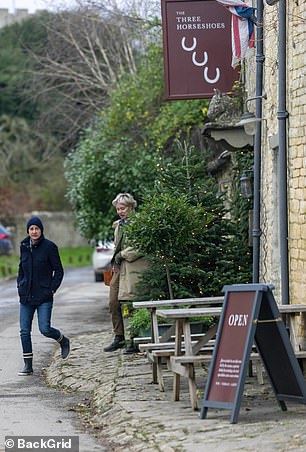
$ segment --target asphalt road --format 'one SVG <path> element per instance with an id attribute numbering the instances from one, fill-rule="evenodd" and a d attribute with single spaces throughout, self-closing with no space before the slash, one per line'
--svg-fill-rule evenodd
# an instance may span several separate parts
<path id="1" fill-rule="evenodd" d="M 19 336 L 19 306 L 15 280 L 9 281 L 0 281 L 0 342 L 1 346 L 0 375 L 0 452 L 4 451 L 4 439 L 6 435 L 48 436 L 52 435 L 61 436 L 79 436 L 80 444 L 80 452 L 106 451 L 104 447 L 98 444 L 93 436 L 83 431 L 74 408 L 82 396 L 77 394 L 67 394 L 46 386 L 43 376 L 43 368 L 47 366 L 52 355 L 58 344 L 52 340 L 44 337 L 39 333 L 37 325 L 37 317 L 34 318 L 32 335 L 34 359 L 34 375 L 30 377 L 21 377 L 17 375 L 23 365 L 22 354 Z M 107 289 L 102 282 L 93 284 L 93 272 L 91 268 L 82 268 L 66 271 L 63 283 L 55 297 L 53 316 L 53 325 L 61 330 L 70 338 L 73 348 L 73 335 L 89 332 L 99 332 L 102 319 L 101 298 L 107 296 Z"/>

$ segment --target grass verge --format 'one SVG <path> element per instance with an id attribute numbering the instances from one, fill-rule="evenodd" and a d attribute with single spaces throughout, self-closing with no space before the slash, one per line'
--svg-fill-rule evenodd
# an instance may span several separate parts
<path id="1" fill-rule="evenodd" d="M 62 262 L 64 268 L 73 267 L 91 266 L 92 247 L 87 246 L 85 247 L 74 247 L 63 248 L 59 249 L 59 251 Z M 19 260 L 19 255 L 4 256 L 0 255 L 0 279 L 5 277 L 12 276 L 17 276 Z"/>

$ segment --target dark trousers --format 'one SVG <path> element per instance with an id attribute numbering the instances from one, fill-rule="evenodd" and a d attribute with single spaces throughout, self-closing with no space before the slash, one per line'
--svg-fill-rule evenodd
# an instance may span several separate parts
<path id="1" fill-rule="evenodd" d="M 121 309 L 121 305 L 118 299 L 119 287 L 120 275 L 120 272 L 113 273 L 113 275 L 110 283 L 109 302 L 109 308 L 111 315 L 114 335 L 124 336 L 124 326 L 122 313 Z"/>
<path id="2" fill-rule="evenodd" d="M 59 341 L 62 336 L 61 332 L 51 326 L 51 316 L 52 312 L 53 302 L 49 302 L 43 303 L 38 306 L 32 306 L 28 305 L 20 304 L 20 334 L 23 352 L 25 354 L 32 353 L 32 343 L 31 338 L 32 322 L 36 310 L 37 312 L 39 329 L 42 335 L 53 339 Z"/>

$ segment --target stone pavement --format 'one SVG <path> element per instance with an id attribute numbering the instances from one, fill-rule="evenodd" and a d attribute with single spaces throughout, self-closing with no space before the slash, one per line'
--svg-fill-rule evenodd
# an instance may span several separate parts
<path id="1" fill-rule="evenodd" d="M 102 352 L 103 346 L 112 338 L 108 333 L 103 332 L 74 337 L 72 352 L 68 361 L 62 361 L 56 356 L 46 374 L 47 382 L 66 391 L 78 391 L 87 395 L 84 405 L 78 407 L 86 425 L 90 427 L 104 446 L 108 444 L 110 451 L 132 450 L 137 451 L 234 451 L 238 450 L 251 451 L 264 451 L 306 450 L 306 406 L 297 404 L 288 404 L 288 411 L 284 413 L 280 410 L 268 385 L 259 386 L 254 377 L 247 380 L 238 424 L 232 425 L 229 421 L 229 412 L 224 410 L 209 410 L 207 419 L 201 420 L 196 412 L 192 412 L 189 403 L 187 387 L 183 385 L 182 400 L 173 403 L 171 388 L 172 380 L 170 375 L 166 376 L 166 391 L 162 394 L 156 385 L 151 384 L 151 369 L 143 355 L 124 355 L 121 350 L 111 354 Z M 201 384 L 204 369 L 199 379 L 199 389 L 204 389 L 204 379 Z"/>
<path id="2" fill-rule="evenodd" d="M 152 381 L 151 368 L 143 354 L 124 355 L 122 350 L 111 353 L 103 353 L 103 347 L 111 341 L 109 317 L 103 324 L 100 332 L 73 337 L 71 355 L 67 361 L 61 361 L 57 352 L 45 375 L 48 383 L 65 391 L 78 391 L 83 399 L 83 403 L 76 407 L 84 423 L 109 451 L 160 451 L 164 452 L 181 451 L 195 452 L 226 451 L 306 451 L 306 405 L 287 403 L 288 411 L 282 413 L 269 384 L 259 385 L 255 377 L 247 379 L 238 424 L 230 424 L 230 411 L 209 409 L 207 419 L 201 420 L 198 413 L 191 411 L 186 381 L 182 378 L 182 393 L 181 400 L 177 402 L 172 401 L 172 379 L 169 373 L 165 374 L 166 391 L 162 393 Z M 200 396 L 204 389 L 206 369 L 198 368 L 196 373 Z"/>

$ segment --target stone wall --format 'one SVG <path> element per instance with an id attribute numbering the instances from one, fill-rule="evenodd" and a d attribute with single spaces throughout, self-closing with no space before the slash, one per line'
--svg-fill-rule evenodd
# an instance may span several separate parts
<path id="1" fill-rule="evenodd" d="M 306 269 L 306 143 L 305 135 L 306 129 L 306 81 L 305 72 L 306 68 L 305 47 L 306 31 L 305 27 L 306 9 L 305 2 L 287 2 L 287 109 L 289 116 L 287 123 L 288 141 L 288 205 L 289 227 L 288 243 L 289 253 L 289 263 L 290 299 L 291 303 L 303 303 L 302 295 L 306 293 L 306 281 L 303 274 Z M 278 126 L 277 116 L 278 102 L 277 44 L 278 28 L 278 7 L 267 7 L 265 9 L 264 29 L 265 57 L 264 88 L 267 93 L 267 99 L 264 103 L 264 112 L 262 158 L 262 177 L 263 181 L 262 194 L 262 209 L 263 213 L 262 224 L 263 231 L 262 244 L 262 275 L 264 279 L 275 284 L 280 290 L 280 270 L 278 212 L 278 147 L 276 137 Z"/>
<path id="2" fill-rule="evenodd" d="M 261 277 L 262 281 L 274 284 L 275 288 L 274 295 L 281 303 L 280 270 L 280 266 L 278 200 L 278 138 L 275 147 L 273 137 L 277 137 L 278 127 L 277 113 L 278 109 L 278 75 L 277 64 L 278 42 L 278 30 L 277 7 L 270 7 L 266 6 L 264 20 L 264 53 L 265 57 L 264 70 L 263 90 L 267 95 L 267 99 L 263 101 L 262 144 L 262 191 L 261 214 L 261 227 L 262 231 L 261 244 Z"/>
<path id="3" fill-rule="evenodd" d="M 86 246 L 89 242 L 81 236 L 74 226 L 74 217 L 72 213 L 68 212 L 31 212 L 18 217 L 15 220 L 14 242 L 14 246 L 17 253 L 19 252 L 19 244 L 22 239 L 26 237 L 26 224 L 28 220 L 32 216 L 36 215 L 40 217 L 44 226 L 44 235 L 49 239 L 55 242 L 60 247 L 65 247 Z"/>
<path id="4" fill-rule="evenodd" d="M 291 302 L 305 303 L 306 283 L 305 275 L 306 265 L 306 93 L 306 60 L 305 56 L 306 28 L 305 24 L 306 16 L 306 2 L 288 2 L 288 37 L 287 41 L 288 63 L 288 109 L 289 113 L 288 134 L 289 185 L 288 189 L 289 209 L 289 238 L 290 260 Z"/>
<path id="5" fill-rule="evenodd" d="M 306 13 L 306 1 L 289 1 L 287 5 L 287 96 L 286 100 L 289 117 L 287 121 L 288 185 L 288 238 L 290 303 L 305 304 L 306 282 L 305 274 L 306 268 L 306 93 L 306 60 L 305 55 L 306 29 L 305 25 Z M 263 89 L 267 94 L 267 99 L 263 100 L 262 147 L 261 227 L 262 231 L 261 244 L 261 260 L 260 281 L 275 284 L 275 294 L 277 301 L 281 303 L 280 253 L 279 248 L 278 188 L 279 184 L 278 171 L 278 122 L 277 118 L 278 104 L 278 4 L 271 7 L 264 2 L 264 52 L 265 56 Z M 301 343 L 305 343 L 305 320 L 298 319 L 297 324 L 297 330 Z M 249 69 L 248 73 L 250 78 L 247 82 L 247 86 L 253 87 L 252 73 Z M 246 67 L 251 67 L 255 61 L 251 61 Z M 255 94 L 248 92 L 249 97 Z"/>

